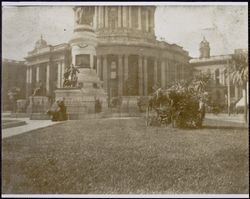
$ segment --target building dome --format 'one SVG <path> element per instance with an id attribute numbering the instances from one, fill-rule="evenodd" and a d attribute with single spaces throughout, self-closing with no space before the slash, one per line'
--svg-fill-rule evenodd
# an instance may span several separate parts
<path id="1" fill-rule="evenodd" d="M 43 48 L 47 46 L 47 42 L 44 40 L 43 39 L 42 34 L 41 37 L 35 44 L 35 48 L 37 49 L 38 48 Z"/>

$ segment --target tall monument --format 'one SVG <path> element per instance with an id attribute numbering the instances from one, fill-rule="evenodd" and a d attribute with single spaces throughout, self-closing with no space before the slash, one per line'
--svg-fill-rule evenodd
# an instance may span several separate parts
<path id="1" fill-rule="evenodd" d="M 55 90 L 56 99 L 64 99 L 65 103 L 68 108 L 69 115 L 79 115 L 87 113 L 91 113 L 95 112 L 95 106 L 96 100 L 100 101 L 102 105 L 102 110 L 104 110 L 106 106 L 107 96 L 103 88 L 102 87 L 102 83 L 96 73 L 96 46 L 97 44 L 95 31 L 94 26 L 94 19 L 95 11 L 94 6 L 78 6 L 73 8 L 74 12 L 74 31 L 72 39 L 69 41 L 71 48 L 71 55 L 72 61 L 71 66 L 66 67 L 70 72 L 74 68 L 76 69 L 77 83 L 70 87 Z"/>

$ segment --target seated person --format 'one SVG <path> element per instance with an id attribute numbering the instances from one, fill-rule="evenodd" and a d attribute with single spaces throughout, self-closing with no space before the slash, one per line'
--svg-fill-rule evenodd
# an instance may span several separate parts
<path id="1" fill-rule="evenodd" d="M 54 121 L 62 121 L 67 120 L 67 119 L 66 107 L 63 100 L 57 100 L 51 107 L 51 109 L 46 113 L 51 116 L 51 120 Z"/>

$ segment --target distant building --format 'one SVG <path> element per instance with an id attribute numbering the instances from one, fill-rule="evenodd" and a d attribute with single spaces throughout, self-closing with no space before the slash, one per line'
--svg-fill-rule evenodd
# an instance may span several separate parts
<path id="1" fill-rule="evenodd" d="M 33 50 L 29 52 L 25 58 L 26 62 L 25 61 L 26 67 L 26 97 L 28 98 L 33 93 L 37 83 L 40 81 L 42 84 L 42 90 L 43 95 L 53 98 L 55 89 L 62 87 L 63 81 L 63 74 L 66 66 L 70 65 L 71 58 L 70 53 L 71 53 L 69 44 L 66 43 L 54 46 L 48 45 L 46 41 L 42 37 L 36 42 Z"/>
<path id="2" fill-rule="evenodd" d="M 191 59 L 190 62 L 191 66 L 195 69 L 194 74 L 205 73 L 210 74 L 213 80 L 209 86 L 209 93 L 212 101 L 213 101 L 217 104 L 226 105 L 230 104 L 233 107 L 242 97 L 242 88 L 233 84 L 232 80 L 228 76 L 228 69 L 230 64 L 232 60 L 232 54 L 212 56 L 210 56 L 210 48 L 209 43 L 204 37 L 200 44 L 200 57 Z M 235 50 L 236 54 L 239 50 Z M 227 97 L 229 93 L 229 98 Z"/>

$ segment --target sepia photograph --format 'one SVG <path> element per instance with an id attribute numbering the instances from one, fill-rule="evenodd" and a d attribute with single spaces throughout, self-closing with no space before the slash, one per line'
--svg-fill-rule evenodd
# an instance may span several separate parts
<path id="1" fill-rule="evenodd" d="M 102 197 L 106 198 L 119 197 L 234 197 L 249 198 L 249 90 L 248 67 L 248 2 L 140 2 L 35 2 L 2 2 L 1 101 L 2 169 L 2 197 Z"/>

